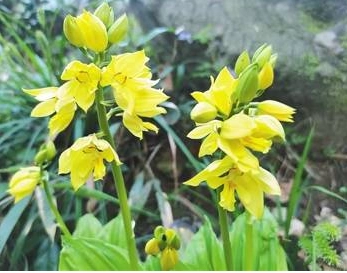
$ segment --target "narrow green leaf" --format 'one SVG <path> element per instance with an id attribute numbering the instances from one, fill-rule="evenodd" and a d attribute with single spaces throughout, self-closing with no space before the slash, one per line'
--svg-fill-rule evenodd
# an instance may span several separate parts
<path id="1" fill-rule="evenodd" d="M 346 203 L 347 203 L 347 199 L 344 198 L 336 193 L 333 192 L 321 186 L 315 185 L 311 185 L 313 186 L 308 186 L 307 189 L 310 190 L 308 189 L 313 189 L 319 191 L 328 195 L 337 199 Z"/>
<path id="2" fill-rule="evenodd" d="M 56 231 L 57 226 L 54 220 L 54 217 L 51 211 L 45 194 L 43 189 L 41 187 L 37 187 L 35 190 L 36 202 L 37 202 L 38 210 L 39 214 L 45 230 L 52 242 L 54 242 L 54 238 Z"/>
<path id="3" fill-rule="evenodd" d="M 13 229 L 17 223 L 21 215 L 29 203 L 31 196 L 29 196 L 23 199 L 13 206 L 3 219 L 0 226 L 0 235 L 1 233 L 0 240 L 0 253 L 1 253 Z"/>

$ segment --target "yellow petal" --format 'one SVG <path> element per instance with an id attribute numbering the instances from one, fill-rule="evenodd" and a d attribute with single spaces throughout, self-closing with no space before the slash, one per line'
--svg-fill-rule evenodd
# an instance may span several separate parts
<path id="1" fill-rule="evenodd" d="M 211 133 L 216 132 L 217 132 L 218 128 L 220 128 L 222 122 L 218 120 L 214 120 L 207 123 L 200 125 L 199 125 L 190 132 L 187 136 L 188 138 L 195 139 L 200 139 L 205 137 Z"/>
<path id="2" fill-rule="evenodd" d="M 263 192 L 260 187 L 258 183 L 251 179 L 247 173 L 237 177 L 234 182 L 236 185 L 236 190 L 239 198 L 242 203 L 249 212 L 258 219 L 262 218 L 264 207 Z"/>
<path id="3" fill-rule="evenodd" d="M 103 160 L 100 156 L 96 161 L 95 163 L 94 172 L 94 179 L 97 180 L 101 179 L 105 176 L 106 170 L 105 166 L 103 162 Z"/>
<path id="4" fill-rule="evenodd" d="M 74 111 L 70 112 L 66 112 L 62 111 L 63 112 L 59 112 L 51 118 L 49 122 L 48 127 L 50 131 L 50 135 L 52 136 L 57 134 L 64 130 L 64 129 L 68 127 L 74 116 Z"/>
<path id="5" fill-rule="evenodd" d="M 205 156 L 206 155 L 210 155 L 214 153 L 217 150 L 218 146 L 218 134 L 214 132 L 213 132 L 205 138 L 202 143 L 200 147 L 199 153 L 199 157 Z"/>
<path id="6" fill-rule="evenodd" d="M 71 162 L 70 153 L 71 153 L 70 149 L 67 149 L 60 155 L 59 160 L 59 174 L 65 174 L 70 172 L 71 170 Z"/>
<path id="7" fill-rule="evenodd" d="M 38 100 L 41 101 L 45 101 L 53 98 L 56 97 L 56 92 L 57 94 L 58 87 L 45 87 L 47 88 L 31 89 L 23 89 L 24 92 L 33 96 Z"/>
<path id="8" fill-rule="evenodd" d="M 235 209 L 235 193 L 234 195 L 235 188 L 233 184 L 228 182 L 226 184 L 225 182 L 223 189 L 220 194 L 220 200 L 219 205 L 223 208 L 229 211 L 234 211 Z"/>
<path id="9" fill-rule="evenodd" d="M 242 144 L 251 149 L 259 152 L 266 153 L 270 150 L 272 143 L 272 142 L 273 141 L 262 138 L 257 138 L 249 136 L 245 137 L 240 140 Z"/>
<path id="10" fill-rule="evenodd" d="M 235 139 L 245 137 L 251 135 L 254 128 L 256 127 L 254 122 L 252 118 L 247 115 L 241 113 L 239 114 L 233 115 L 232 117 L 227 120 L 223 122 L 221 129 L 220 135 L 224 138 L 229 139 Z"/>
<path id="11" fill-rule="evenodd" d="M 47 100 L 40 103 L 32 110 L 31 115 L 33 117 L 41 117 L 48 116 L 54 113 L 55 111 L 55 105 L 57 100 L 56 98 L 52 98 L 52 99 Z"/>
<path id="12" fill-rule="evenodd" d="M 269 194 L 275 195 L 279 195 L 281 194 L 281 190 L 277 181 L 275 177 L 268 171 L 260 167 L 259 170 L 259 172 L 254 175 L 254 177 L 259 183 L 263 191 Z"/>
<path id="13" fill-rule="evenodd" d="M 275 117 L 268 115 L 260 115 L 254 117 L 255 123 L 256 123 L 256 127 L 252 135 L 253 137 L 269 139 L 271 138 L 278 137 L 283 141 L 285 141 L 285 135 L 284 130 L 281 124 Z"/>
<path id="14" fill-rule="evenodd" d="M 285 104 L 276 101 L 270 100 L 265 100 L 267 101 L 260 102 L 258 105 L 258 114 L 261 115 L 270 115 L 276 118 L 281 121 L 292 122 L 293 122 L 293 117 L 292 117 L 296 110 L 293 108 Z"/>
<path id="15" fill-rule="evenodd" d="M 263 90 L 271 86 L 273 82 L 274 78 L 274 73 L 272 65 L 268 62 L 263 66 L 263 67 L 259 73 L 258 76 L 259 89 Z"/>

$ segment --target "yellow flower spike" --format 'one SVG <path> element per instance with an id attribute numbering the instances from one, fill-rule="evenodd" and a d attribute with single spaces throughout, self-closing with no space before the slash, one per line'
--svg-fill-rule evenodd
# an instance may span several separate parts
<path id="1" fill-rule="evenodd" d="M 162 270 L 166 271 L 169 270 L 173 269 L 176 264 L 177 264 L 179 259 L 178 252 L 176 249 L 170 247 L 166 247 L 161 254 L 160 262 L 161 264 Z"/>
<path id="2" fill-rule="evenodd" d="M 69 97 L 73 97 L 78 105 L 86 112 L 94 102 L 95 98 L 95 92 L 97 89 L 98 83 L 101 77 L 101 70 L 97 66 L 92 63 L 87 65 L 79 61 L 72 61 L 67 65 L 62 74 L 61 77 L 62 80 L 68 81 L 61 86 L 58 91 L 58 97 L 61 98 Z"/>
<path id="3" fill-rule="evenodd" d="M 147 242 L 145 246 L 145 253 L 148 255 L 154 255 L 154 256 L 158 254 L 160 252 L 158 240 L 155 238 L 153 238 Z"/>
<path id="4" fill-rule="evenodd" d="M 214 119 L 217 115 L 217 109 L 212 105 L 208 103 L 204 102 L 199 102 L 201 103 L 196 104 L 191 111 L 190 115 L 192 120 L 193 120 L 198 123 L 205 123 L 210 121 Z"/>
<path id="5" fill-rule="evenodd" d="M 36 166 L 32 166 L 30 167 L 22 168 L 13 175 L 9 183 L 9 189 L 6 191 L 9 193 L 15 198 L 15 203 L 16 203 L 27 196 L 31 194 L 39 183 L 41 178 L 40 169 L 40 168 Z"/>
<path id="6" fill-rule="evenodd" d="M 276 101 L 270 100 L 265 100 L 267 101 L 260 102 L 258 105 L 258 114 L 261 115 L 265 114 L 266 115 L 270 115 L 281 121 L 288 122 L 293 122 L 293 114 L 294 116 L 296 110 L 293 108 L 285 104 Z"/>
<path id="7" fill-rule="evenodd" d="M 106 170 L 103 160 L 110 162 L 114 160 L 119 166 L 121 163 L 116 153 L 107 141 L 97 138 L 94 134 L 89 136 L 77 139 L 73 145 L 62 153 L 59 159 L 59 174 L 64 174 L 71 173 L 71 182 L 74 189 L 76 191 L 84 184 L 85 184 L 88 178 L 93 178 L 93 180 L 97 180 L 101 179 L 105 176 Z"/>
<path id="8" fill-rule="evenodd" d="M 268 62 L 263 66 L 263 67 L 259 73 L 258 75 L 259 89 L 263 90 L 271 86 L 273 82 L 274 78 L 274 73 L 272 65 Z"/>
<path id="9" fill-rule="evenodd" d="M 112 56 L 112 59 L 109 65 L 103 69 L 100 85 L 103 86 L 111 85 L 113 88 L 115 100 L 118 106 L 124 111 L 123 116 L 123 125 L 134 135 L 142 139 L 143 135 L 143 131 L 152 131 L 157 132 L 158 128 L 150 122 L 144 122 L 140 117 L 150 118 L 163 113 L 166 113 L 166 109 L 157 105 L 168 99 L 168 96 L 163 93 L 163 90 L 152 88 L 158 81 L 151 80 L 152 75 L 149 68 L 144 64 L 149 60 L 145 55 L 144 50 L 133 53 L 127 53 L 115 56 Z"/>
<path id="10" fill-rule="evenodd" d="M 117 43 L 121 41 L 126 37 L 128 30 L 128 19 L 126 14 L 124 14 L 116 20 L 112 25 L 108 31 L 108 36 L 109 42 L 113 44 Z"/>
<path id="11" fill-rule="evenodd" d="M 109 6 L 107 2 L 104 2 L 95 10 L 94 15 L 96 16 L 103 22 L 107 29 L 109 27 L 113 24 L 114 18 L 114 13 L 113 8 Z"/>
<path id="12" fill-rule="evenodd" d="M 82 32 L 77 23 L 77 22 L 76 18 L 70 15 L 67 15 L 64 20 L 63 27 L 63 29 L 65 36 L 69 42 L 73 45 L 77 47 L 81 47 L 85 46 Z"/>

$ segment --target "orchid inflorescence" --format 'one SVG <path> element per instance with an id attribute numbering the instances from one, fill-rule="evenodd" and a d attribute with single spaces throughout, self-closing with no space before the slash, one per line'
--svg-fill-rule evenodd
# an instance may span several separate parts
<path id="1" fill-rule="evenodd" d="M 272 53 L 272 47 L 265 44 L 258 49 L 250 60 L 248 52 L 244 51 L 237 59 L 235 67 L 236 79 L 226 66 L 222 69 L 215 80 L 212 76 L 210 89 L 204 92 L 196 91 L 191 94 L 197 103 L 191 112 L 191 118 L 195 121 L 196 127 L 187 136 L 192 139 L 203 139 L 199 152 L 199 157 L 210 155 L 222 154 L 222 157 L 214 161 L 192 178 L 185 182 L 186 185 L 197 186 L 205 180 L 208 186 L 214 189 L 223 186 L 220 196 L 219 205 L 229 211 L 233 211 L 235 207 L 235 190 L 238 197 L 247 210 L 257 218 L 261 218 L 263 214 L 263 192 L 276 195 L 280 195 L 280 188 L 276 179 L 271 173 L 260 166 L 257 157 L 250 151 L 268 153 L 274 141 L 285 141 L 285 133 L 280 121 L 291 122 L 295 109 L 277 101 L 269 100 L 261 102 L 252 102 L 258 97 L 273 83 L 274 75 L 274 67 L 277 55 Z"/>

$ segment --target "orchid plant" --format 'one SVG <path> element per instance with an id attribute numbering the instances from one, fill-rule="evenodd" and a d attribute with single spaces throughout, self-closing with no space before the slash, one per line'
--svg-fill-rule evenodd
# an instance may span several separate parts
<path id="1" fill-rule="evenodd" d="M 50 117 L 48 125 L 49 135 L 47 142 L 38 151 L 33 166 L 24 167 L 11 177 L 8 191 L 17 202 L 31 194 L 37 186 L 43 185 L 50 207 L 63 234 L 63 248 L 60 255 L 59 270 L 110 270 L 173 269 L 196 270 L 201 266 L 196 254 L 199 248 L 194 247 L 194 239 L 183 253 L 177 231 L 168 227 L 158 226 L 144 249 L 149 256 L 144 263 L 139 259 L 121 166 L 122 162 L 117 153 L 114 138 L 110 131 L 109 118 L 113 115 L 121 118 L 124 126 L 141 141 L 147 131 L 158 132 L 158 128 L 150 119 L 167 111 L 160 105 L 169 98 L 163 90 L 155 87 L 160 80 L 153 80 L 151 70 L 146 64 L 149 59 L 143 50 L 111 56 L 109 49 L 124 39 L 128 31 L 128 20 L 125 14 L 115 20 L 113 10 L 107 3 L 103 3 L 92 13 L 85 10 L 76 17 L 69 15 L 65 18 L 63 27 L 65 36 L 71 44 L 80 49 L 89 62 L 74 60 L 67 65 L 61 75 L 62 85 L 22 90 L 39 101 L 31 113 L 31 117 Z M 187 136 L 192 139 L 202 139 L 198 157 L 210 156 L 213 160 L 207 167 L 183 184 L 197 186 L 204 182 L 218 193 L 218 207 L 222 245 L 207 222 L 194 238 L 203 238 L 205 242 L 201 255 L 211 255 L 214 250 L 217 254 L 211 260 L 211 269 L 231 270 L 236 269 L 255 270 L 253 257 L 244 254 L 244 268 L 233 267 L 233 241 L 230 237 L 231 230 L 227 213 L 234 210 L 238 199 L 246 210 L 244 249 L 251 252 L 256 243 L 254 234 L 258 234 L 256 240 L 263 240 L 257 224 L 264 217 L 264 193 L 280 195 L 280 188 L 273 174 L 260 166 L 259 161 L 252 151 L 268 153 L 273 143 L 285 141 L 285 134 L 281 122 L 292 122 L 295 109 L 279 102 L 268 100 L 260 102 L 255 101 L 273 82 L 277 55 L 273 54 L 271 46 L 265 44 L 256 51 L 251 60 L 247 51 L 240 54 L 232 74 L 228 67 L 223 68 L 215 79 L 211 76 L 211 86 L 206 92 L 196 91 L 191 94 L 197 102 L 191 112 L 191 117 L 196 126 Z M 69 174 L 73 190 L 77 191 L 88 181 L 102 180 L 106 174 L 106 164 L 110 165 L 120 205 L 121 220 L 114 220 L 124 233 L 125 243 L 122 247 L 100 239 L 106 231 L 92 220 L 82 217 L 74 233 L 70 232 L 54 201 L 46 167 L 56 154 L 54 142 L 57 136 L 69 126 L 79 108 L 86 113 L 95 107 L 100 131 L 77 139 L 71 147 L 61 153 L 59 160 L 59 175 Z M 92 239 L 82 235 L 80 229 L 93 229 L 96 224 L 98 230 Z M 112 102 L 104 100 L 105 88 L 111 88 L 113 96 Z M 90 259 L 87 263 L 84 256 L 87 251 Z M 285 264 L 284 256 L 279 259 L 281 265 Z M 280 249 L 279 241 L 273 242 Z M 282 271 L 286 266 L 278 266 Z"/>

